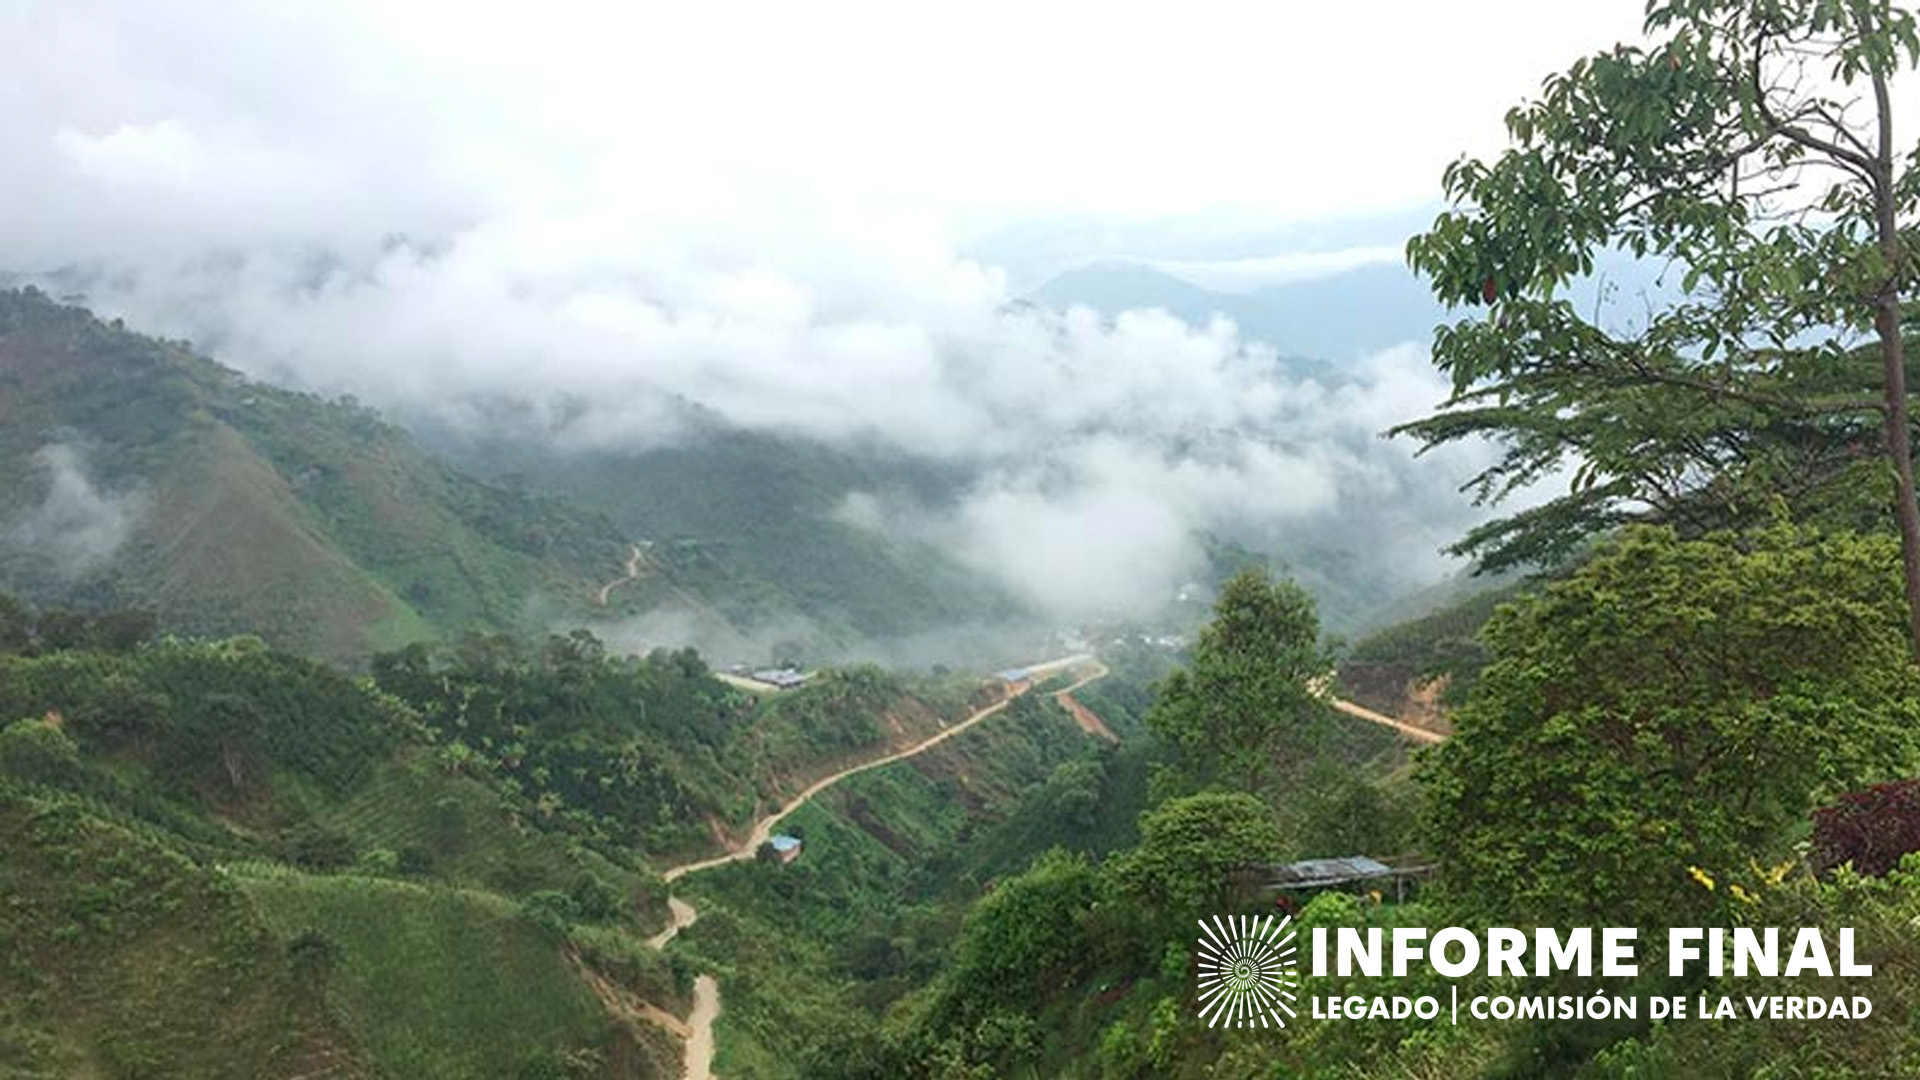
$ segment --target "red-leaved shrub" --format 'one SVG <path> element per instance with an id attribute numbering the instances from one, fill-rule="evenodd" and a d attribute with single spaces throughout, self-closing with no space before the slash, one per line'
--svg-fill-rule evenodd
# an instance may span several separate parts
<path id="1" fill-rule="evenodd" d="M 1842 795 L 1834 804 L 1813 813 L 1814 831 L 1811 858 L 1816 872 L 1824 874 L 1850 862 L 1858 874 L 1879 877 L 1895 867 L 1904 855 L 1920 850 L 1920 778 L 1878 785 Z"/>

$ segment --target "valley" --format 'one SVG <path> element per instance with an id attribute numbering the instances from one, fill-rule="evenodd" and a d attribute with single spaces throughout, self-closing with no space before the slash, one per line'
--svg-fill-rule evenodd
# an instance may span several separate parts
<path id="1" fill-rule="evenodd" d="M 865 534 L 807 523 L 854 484 L 936 494 L 952 477 L 872 470 L 858 458 L 746 441 L 717 456 L 589 462 L 571 471 L 524 455 L 495 485 L 444 466 L 368 410 L 248 382 L 178 345 L 143 338 L 28 292 L 0 311 L 0 375 L 33 390 L 39 411 L 83 424 L 94 409 L 125 410 L 92 383 L 63 382 L 61 356 L 84 356 L 106 382 L 141 372 L 191 423 L 155 416 L 149 435 L 100 442 L 73 426 L 69 479 L 106 499 L 149 490 L 156 459 L 179 486 L 211 468 L 214 503 L 195 503 L 187 535 L 262 509 L 330 553 L 324 559 L 394 601 L 329 607 L 342 593 L 276 564 L 289 545 L 264 534 L 181 543 L 174 516 L 131 494 L 114 559 L 71 574 L 17 543 L 0 579 L 39 603 L 23 654 L 0 660 L 0 701 L 20 716 L 74 718 L 76 772 L 19 791 L 50 806 L 92 790 L 79 812 L 152 828 L 161 850 L 210 841 L 269 939 L 302 949 L 303 994 L 342 1017 L 327 1038 L 354 1047 L 365 1067 L 461 1078 L 508 1045 L 573 1075 L 780 1077 L 817 1048 L 778 1030 L 833 1006 L 866 1016 L 879 985 L 922 993 L 973 898 L 1064 840 L 1091 857 L 1125 849 L 1164 751 L 1144 725 L 1155 681 L 1171 671 L 1211 585 L 1183 585 L 1178 611 L 1141 624 L 1113 614 L 1047 633 L 1005 597 Z M 153 600 L 160 625 L 194 635 L 107 659 L 111 686 L 154 686 L 131 707 L 161 734 L 129 742 L 90 675 L 47 676 L 86 639 L 56 640 L 62 602 L 90 608 Z M 372 698 L 287 745 L 273 725 L 291 721 L 263 673 L 303 651 L 361 673 Z M 853 915 L 935 935 L 901 955 L 907 968 L 871 987 L 841 955 L 875 931 Z M 886 633 L 920 635 L 926 670 L 888 670 L 833 659 Z M 513 1009 L 496 981 L 433 951 L 498 949 L 536 992 Z M 817 658 L 804 680 L 779 686 L 709 666 L 689 637 L 745 669 Z M 796 518 L 774 498 L 731 504 L 723 491 L 764 481 L 811 500 Z M 783 829 L 809 837 L 795 866 L 764 866 L 761 849 Z M 172 712 L 225 684 L 248 687 L 207 721 Z M 1041 638 L 1100 647 L 1033 664 L 1008 663 Z M 296 617 L 265 616 L 255 603 L 269 579 Z M 1420 731 L 1330 697 L 1332 706 L 1417 739 Z M 1257 561 L 1254 552 L 1221 542 L 1209 554 L 1221 568 Z M 219 572 L 230 592 L 164 583 Z M 964 655 L 992 657 L 1001 677 L 970 676 Z M 779 950 L 744 948 L 741 933 L 781 936 Z M 470 548 L 445 539 L 457 519 L 479 537 Z M 385 911 L 407 944 L 363 924 Z M 228 491 L 217 478 L 234 469 L 260 480 Z M 768 901 L 806 879 L 789 913 Z M 586 506 L 614 506 L 629 531 Z M 454 1034 L 475 1022 L 494 1028 L 484 1038 Z M 108 761 L 141 762 L 115 782 Z M 319 699 L 357 700 L 343 684 Z M 1360 738 L 1363 756 L 1392 750 Z"/>
<path id="2" fill-rule="evenodd" d="M 1657 0 L 1276 5 L 467 4 L 31 1 L 0 12 L 0 738 L 0 1080 L 1908 1080 L 1920 1074 L 1920 464 L 1912 442 L 1920 364 L 1920 1 Z"/>
<path id="3" fill-rule="evenodd" d="M 1080 656 L 1048 661 L 1027 667 L 1028 681 L 1007 687 L 1004 697 L 912 747 L 841 770 L 811 784 L 776 812 L 759 820 L 737 848 L 720 856 L 666 868 L 660 876 L 668 885 L 683 877 L 753 858 L 770 838 L 774 828 L 823 791 L 856 774 L 913 758 L 1003 711 L 1012 700 L 1027 692 L 1050 672 L 1082 667 L 1088 669 L 1077 681 L 1054 693 L 1057 700 L 1110 672 L 1091 657 Z M 719 987 L 711 976 L 701 975 L 695 981 L 693 1006 L 680 1033 L 687 1043 L 686 1062 L 682 1075 L 688 1080 L 710 1080 L 714 1047 L 713 1025 L 720 1011 Z M 650 947 L 663 948 L 698 919 L 698 909 L 686 902 L 669 895 L 670 920 L 667 928 L 648 941 Z"/>

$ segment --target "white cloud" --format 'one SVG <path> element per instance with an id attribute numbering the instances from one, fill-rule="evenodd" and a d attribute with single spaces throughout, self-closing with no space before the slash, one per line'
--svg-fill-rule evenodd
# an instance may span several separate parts
<path id="1" fill-rule="evenodd" d="M 1464 514 L 1447 493 L 1462 463 L 1416 471 L 1377 431 L 1423 411 L 1445 392 L 1416 350 L 1374 358 L 1329 383 L 1299 376 L 1224 323 L 1194 328 L 1157 313 L 1051 315 L 1021 308 L 1004 271 L 961 255 L 978 236 L 1058 218 L 1267 224 L 1402 207 L 1431 199 L 1447 160 L 1497 143 L 1503 110 L 1567 59 L 1636 31 L 1638 2 L 1577 5 L 1546 20 L 1521 0 L 1353 7 L 1203 3 L 1174 10 L 1086 4 L 603 5 L 562 0 L 533 9 L 446 3 L 140 4 L 75 0 L 21 15 L 0 48 L 15 93 L 0 101 L 0 246 L 15 271 L 78 265 L 98 271 L 95 301 L 147 330 L 197 339 L 248 371 L 471 425 L 509 410 L 569 446 L 650 446 L 678 439 L 690 404 L 743 426 L 960 463 L 978 480 L 960 505 L 919 509 L 939 526 L 963 529 L 960 551 L 1050 609 L 1072 612 L 1151 595 L 1192 571 L 1198 530 L 1274 532 L 1375 499 L 1449 532 Z M 1216 264 L 1213 272 L 1245 280 L 1382 257 L 1367 246 Z"/>
<path id="2" fill-rule="evenodd" d="M 135 529 L 147 506 L 146 496 L 137 491 L 101 491 L 89 476 L 84 453 L 69 443 L 50 443 L 33 455 L 45 478 L 46 494 L 40 503 L 10 530 L 13 543 L 46 556 L 63 577 L 78 577 L 111 561 Z"/>
<path id="3" fill-rule="evenodd" d="M 1139 260 L 1144 264 L 1206 288 L 1229 293 L 1245 293 L 1266 286 L 1330 275 L 1370 265 L 1399 265 L 1404 259 L 1403 247 L 1393 245 L 1366 245 L 1332 250 L 1293 251 L 1245 258 L 1207 260 L 1150 258 Z"/>

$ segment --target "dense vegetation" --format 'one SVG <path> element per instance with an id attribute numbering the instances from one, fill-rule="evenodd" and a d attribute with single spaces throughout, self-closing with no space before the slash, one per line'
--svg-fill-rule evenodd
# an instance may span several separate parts
<path id="1" fill-rule="evenodd" d="M 441 441 L 454 456 L 508 483 L 562 493 L 581 505 L 601 508 L 626 530 L 673 559 L 679 578 L 738 625 L 786 627 L 767 643 L 809 659 L 859 642 L 1009 620 L 1022 612 L 1010 597 L 933 543 L 895 538 L 849 519 L 842 507 L 853 492 L 874 499 L 939 502 L 956 492 L 967 480 L 947 469 L 748 431 L 725 429 L 704 417 L 691 421 L 696 434 L 676 444 L 637 451 L 560 452 L 537 442 L 466 437 Z"/>
<path id="2" fill-rule="evenodd" d="M 1409 261 L 1451 309 L 1486 307 L 1436 331 L 1433 354 L 1454 392 L 1436 415 L 1401 427 L 1431 445 L 1490 436 L 1504 451 L 1473 483 L 1482 499 L 1496 500 L 1564 468 L 1574 477 L 1564 494 L 1473 530 L 1458 546 L 1495 564 L 1558 562 L 1587 537 L 1630 521 L 1658 520 L 1692 532 L 1762 523 L 1779 498 L 1834 525 L 1894 525 L 1901 538 L 1912 650 L 1920 660 L 1920 526 L 1908 413 L 1910 302 L 1919 284 L 1913 227 L 1920 149 L 1900 127 L 1909 101 L 1893 85 L 1920 63 L 1920 20 L 1909 6 L 1870 0 L 1652 0 L 1646 5 L 1645 42 L 1589 55 L 1543 81 L 1541 94 L 1506 114 L 1510 145 L 1492 160 L 1461 158 L 1442 179 L 1450 207 L 1407 246 Z M 1664 266 L 1669 288 L 1635 299 L 1632 312 L 1575 306 L 1567 290 L 1611 250 Z"/>
<path id="3" fill-rule="evenodd" d="M 1574 464 L 1571 491 L 1465 538 L 1493 562 L 1547 563 L 1551 578 L 1488 592 L 1360 642 L 1346 660 L 1385 688 L 1431 674 L 1451 676 L 1451 736 L 1415 755 L 1390 730 L 1343 720 L 1324 700 L 1334 657 L 1309 591 L 1254 566 L 1229 578 L 1184 663 L 1124 639 L 1102 657 L 1111 673 L 1078 692 L 1120 742 L 1083 732 L 1048 681 L 929 753 L 851 776 L 783 819 L 802 854 L 724 862 L 673 883 L 701 914 L 663 953 L 645 943 L 666 917 L 666 867 L 732 846 L 752 822 L 822 776 L 921 741 L 1008 688 L 847 667 L 770 697 L 718 680 L 693 650 L 620 655 L 587 632 L 531 638 L 497 631 L 582 605 L 632 552 L 621 604 L 686 603 L 679 582 L 725 591 L 734 617 L 806 615 L 829 642 L 1007 611 L 929 547 L 887 548 L 837 513 L 848 489 L 935 494 L 955 479 L 765 443 L 694 448 L 635 482 L 632 459 L 517 463 L 599 499 L 621 486 L 620 524 L 657 540 L 631 549 L 609 523 L 435 467 L 364 409 L 256 387 L 172 344 L 137 337 L 30 292 L 0 295 L 0 513 L 10 522 L 0 578 L 78 609 L 0 602 L 0 1074 L 11 1076 L 353 1076 L 570 1078 L 674 1075 L 677 1047 L 650 1008 L 684 1015 L 696 972 L 725 985 L 719 1071 L 733 1080 L 1486 1077 L 1912 1077 L 1920 1068 L 1920 513 L 1914 507 L 1902 337 L 1918 187 L 1891 145 L 1888 80 L 1920 59 L 1913 13 L 1869 0 L 1661 0 L 1648 8 L 1656 43 L 1583 60 L 1508 118 L 1512 150 L 1448 170 L 1452 207 L 1409 250 L 1442 301 L 1491 309 L 1441 330 L 1434 354 L 1456 389 L 1443 413 L 1406 429 L 1434 443 L 1491 435 L 1503 452 L 1477 485 L 1490 498 Z M 1650 947 L 1620 996 L 1834 994 L 1824 980 L 1666 971 L 1659 932 L 1674 926 L 1850 928 L 1875 1011 L 1844 1023 L 1655 1023 L 1650 1016 L 1473 1023 L 1297 1020 L 1284 1034 L 1214 1028 L 1199 1016 L 1194 921 L 1298 908 L 1299 928 L 1637 926 Z M 1683 288 L 1628 335 L 1571 308 L 1563 291 L 1611 247 L 1679 263 Z M 1431 864 L 1410 898 L 1362 888 L 1277 897 L 1241 872 L 1250 864 L 1351 854 Z M 1305 976 L 1298 997 L 1594 993 L 1592 981 L 1416 969 L 1399 977 Z M 1767 64 L 1808 53 L 1872 94 L 1887 130 L 1868 131 Z M 1839 170 L 1815 227 L 1766 201 L 1812 155 Z M 264 641 L 364 663 L 353 673 Z M 252 628 L 263 637 L 159 636 Z"/>
<path id="4" fill-rule="evenodd" d="M 1253 859 L 1349 851 L 1351 842 L 1395 848 L 1412 822 L 1406 810 L 1382 809 L 1398 756 L 1390 739 L 1333 728 L 1306 688 L 1324 669 L 1312 604 L 1297 587 L 1248 571 L 1222 589 L 1220 616 L 1197 645 L 1191 672 L 1169 681 L 1154 703 L 1141 693 L 1163 670 L 1144 654 L 1080 692 L 1084 701 L 1140 702 L 1144 709 L 1109 721 L 1137 735 L 1127 744 L 1066 761 L 992 826 L 959 838 L 961 857 L 935 858 L 911 880 L 865 900 L 857 910 L 882 912 L 850 925 L 839 903 L 819 908 L 793 875 L 741 869 L 742 882 L 715 877 L 700 886 L 738 918 L 767 921 L 784 970 L 808 968 L 839 989 L 830 1009 L 784 1012 L 802 1025 L 755 1031 L 750 1043 L 793 1046 L 782 1056 L 743 1055 L 731 1063 L 736 1075 L 834 1077 L 1155 1076 L 1208 1067 L 1190 1032 L 1187 925 L 1220 903 L 1227 869 Z M 1237 709 L 1213 709 L 1181 687 L 1221 690 Z M 1372 835 L 1353 836 L 1354 807 L 1361 802 L 1381 811 L 1365 823 Z M 729 987 L 777 976 L 751 966 L 736 970 Z M 1241 755 L 1195 754 L 1216 739 Z M 901 792 L 889 805 L 917 807 L 923 800 Z M 1007 747 L 997 747 L 976 759 L 1008 761 Z M 1273 763 L 1259 770 L 1244 767 L 1255 754 Z M 1260 712 L 1238 726 L 1239 707 Z M 1029 724 L 997 727 L 1001 739 Z M 822 941 L 839 945 L 809 959 Z M 1026 865 L 1018 874 L 990 869 Z"/>
<path id="5" fill-rule="evenodd" d="M 446 1077 L 673 1076 L 678 1040 L 634 1015 L 634 1001 L 682 1014 L 692 969 L 643 945 L 664 916 L 658 871 L 671 853 L 708 854 L 724 834 L 827 770 L 924 736 L 974 701 L 959 678 L 924 685 L 924 702 L 896 679 L 868 669 L 828 673 L 806 689 L 768 700 L 716 681 L 690 652 L 616 658 L 584 633 L 533 643 L 494 635 L 380 655 L 364 678 L 242 638 L 203 642 L 156 637 L 150 615 L 40 610 L 0 597 L 0 767 L 1 877 L 0 946 L 13 961 L 0 972 L 0 1061 L 9 1076 L 249 1076 L 334 1070 L 339 1075 Z M 933 818 L 920 852 L 967 830 L 983 808 L 1011 806 L 1086 740 L 1058 715 L 1000 748 L 999 764 L 974 773 L 959 745 L 943 749 L 947 786 L 920 788 L 915 804 Z M 887 788 L 852 797 L 816 830 L 902 837 Z M 912 851 L 878 849 L 905 876 Z M 872 877 L 846 875 L 846 895 L 865 895 Z M 970 872 L 958 850 L 949 877 Z"/>
<path id="6" fill-rule="evenodd" d="M 718 1074 L 743 1078 L 919 1075 L 918 1066 L 885 1036 L 902 1012 L 939 994 L 941 964 L 970 936 L 968 908 L 998 896 L 1008 874 L 1039 858 L 1097 857 L 1134 842 L 1131 824 L 1146 795 L 1148 760 L 1141 747 L 1115 747 L 1091 740 L 1045 697 L 1029 694 L 987 724 L 906 763 L 851 778 L 793 817 L 785 827 L 805 839 L 805 855 L 793 865 L 743 864 L 682 883 L 701 908 L 701 920 L 682 939 L 703 970 L 719 972 L 726 997 Z"/>
<path id="7" fill-rule="evenodd" d="M 1219 767 L 1232 759 L 1166 755 L 1133 843 L 1046 851 L 970 905 L 951 940 L 908 938 L 940 960 L 905 959 L 926 981 L 858 1037 L 834 1028 L 824 1071 L 757 1070 L 750 1075 L 994 1077 L 1721 1076 L 1908 1076 L 1920 1054 L 1914 1031 L 1915 953 L 1905 923 L 1920 913 L 1920 855 L 1895 868 L 1917 846 L 1906 784 L 1841 797 L 1847 790 L 1920 771 L 1920 686 L 1907 664 L 1897 557 L 1891 539 L 1776 528 L 1756 535 L 1684 541 L 1665 531 L 1629 533 L 1562 578 L 1503 606 L 1481 639 L 1489 662 L 1456 713 L 1457 734 L 1409 771 L 1391 746 L 1356 744 L 1301 716 L 1303 697 L 1267 693 L 1271 674 L 1318 636 L 1294 589 L 1250 575 L 1231 584 L 1185 678 L 1166 684 L 1224 686 L 1214 700 L 1268 711 L 1247 721 L 1162 694 L 1148 725 L 1177 739 L 1188 724 L 1240 725 L 1219 747 L 1267 739 L 1269 772 Z M 1657 942 L 1672 925 L 1853 926 L 1874 978 L 1875 1016 L 1857 1026 L 1694 1024 L 1546 1020 L 1453 1027 L 1422 1022 L 1298 1022 L 1285 1033 L 1211 1030 L 1197 1015 L 1189 926 L 1203 914 L 1272 910 L 1265 898 L 1233 891 L 1229 870 L 1248 861 L 1361 853 L 1392 857 L 1411 843 L 1440 864 L 1440 878 L 1401 905 L 1330 891 L 1305 906 L 1303 926 L 1644 925 Z M 1474 975 L 1453 982 L 1430 973 L 1392 980 L 1307 979 L 1300 995 L 1540 993 L 1544 987 Z M 1817 981 L 1648 974 L 1617 993 L 1832 994 Z M 1813 817 L 1821 821 L 1818 861 L 1801 860 Z M 1066 811 L 1056 835 L 1075 835 Z M 1236 634 L 1251 619 L 1264 633 Z"/>

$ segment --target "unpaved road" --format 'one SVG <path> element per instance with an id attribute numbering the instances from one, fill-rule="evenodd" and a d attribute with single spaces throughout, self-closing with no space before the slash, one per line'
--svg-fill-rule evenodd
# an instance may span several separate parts
<path id="1" fill-rule="evenodd" d="M 599 607 L 607 607 L 613 590 L 620 586 L 638 579 L 645 556 L 642 548 L 638 545 L 630 545 L 630 552 L 624 567 L 624 576 L 608 582 L 600 587 L 597 598 Z"/>
<path id="2" fill-rule="evenodd" d="M 647 944 L 654 949 L 662 949 L 683 930 L 693 925 L 698 920 L 698 911 L 693 905 L 676 897 L 669 896 L 667 901 L 670 916 L 668 925 L 660 932 L 648 939 Z"/>
<path id="3" fill-rule="evenodd" d="M 1109 673 L 1109 669 L 1092 656 L 1079 655 L 1028 667 L 1029 680 L 1014 685 L 1002 700 L 973 712 L 961 721 L 908 748 L 843 769 L 811 784 L 776 811 L 758 820 L 747 839 L 723 855 L 668 868 L 661 876 L 669 883 L 693 873 L 752 859 L 779 823 L 823 791 L 852 776 L 917 756 L 1000 712 L 1048 674 L 1084 665 L 1089 672 L 1054 696 L 1071 702 L 1070 693 Z M 695 979 L 692 1009 L 684 1023 L 664 1014 L 645 1014 L 645 1018 L 684 1038 L 685 1047 L 684 1080 L 713 1080 L 714 1024 L 721 1011 L 718 982 L 709 975 L 701 975 Z M 668 897 L 669 925 L 647 941 L 651 947 L 662 948 L 699 917 L 697 907 L 676 897 Z M 660 1017 L 673 1021 L 671 1025 L 661 1022 Z"/>
<path id="4" fill-rule="evenodd" d="M 1075 656 L 1028 667 L 1029 679 L 1012 686 L 1005 697 L 912 746 L 846 768 L 814 782 L 775 811 L 758 820 L 746 839 L 722 855 L 674 866 L 663 872 L 663 879 L 670 883 L 691 874 L 752 859 L 780 823 L 816 796 L 851 776 L 906 760 L 931 749 L 1000 712 L 1049 674 L 1079 666 L 1087 670 L 1078 680 L 1052 695 L 1088 733 L 1118 740 L 1102 721 L 1072 697 L 1073 692 L 1110 672 L 1107 667 L 1092 656 Z M 721 1010 L 718 982 L 707 974 L 696 977 L 691 1011 L 684 1021 L 649 1006 L 640 1007 L 638 1015 L 685 1040 L 684 1080 L 714 1080 L 712 1069 L 715 1047 L 714 1026 Z M 1411 740 L 1428 744 L 1440 742 L 1443 736 L 1330 695 L 1330 681 L 1319 688 L 1332 707 L 1343 714 L 1391 728 Z M 649 946 L 660 950 L 698 919 L 698 909 L 688 901 L 669 896 L 669 925 L 648 940 Z M 629 580 L 636 575 L 641 552 L 636 546 L 629 567 Z M 602 589 L 602 604 L 609 590 L 622 582 L 616 581 Z"/>
<path id="5" fill-rule="evenodd" d="M 693 1005 L 687 1021 L 688 1030 L 684 1074 L 685 1080 L 713 1080 L 712 1065 L 715 1050 L 714 1039 L 714 1024 L 720 1013 L 720 1001 L 717 981 L 709 975 L 700 975 L 695 979 Z"/>
<path id="6" fill-rule="evenodd" d="M 753 858 L 761 845 L 768 841 L 777 825 L 823 791 L 854 775 L 914 757 L 954 737 L 1003 710 L 1042 676 L 1064 668 L 1082 664 L 1088 665 L 1092 672 L 1057 694 L 1067 694 L 1108 673 L 1106 666 L 1088 657 L 1075 657 L 1025 669 L 1035 677 L 1016 687 L 1004 698 L 971 714 L 961 721 L 920 742 L 901 750 L 851 766 L 814 782 L 776 811 L 759 820 L 745 841 L 722 855 L 670 868 L 662 874 L 668 883 L 686 875 Z"/>
<path id="7" fill-rule="evenodd" d="M 1436 744 L 1444 740 L 1445 736 L 1440 733 L 1413 725 L 1342 699 L 1328 697 L 1328 704 L 1343 714 L 1393 729 L 1410 740 L 1425 744 Z"/>
<path id="8" fill-rule="evenodd" d="M 1117 743 L 1121 740 L 1107 725 L 1103 719 L 1076 699 L 1071 690 L 1061 690 L 1053 695 L 1056 702 L 1066 709 L 1085 733 L 1104 738 L 1111 742 Z"/>

